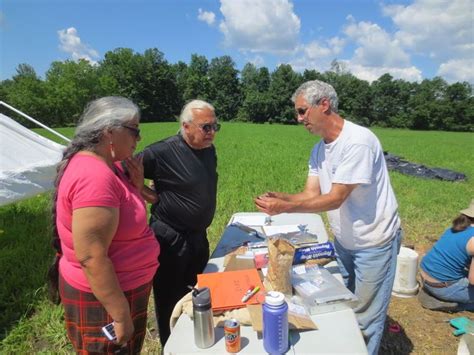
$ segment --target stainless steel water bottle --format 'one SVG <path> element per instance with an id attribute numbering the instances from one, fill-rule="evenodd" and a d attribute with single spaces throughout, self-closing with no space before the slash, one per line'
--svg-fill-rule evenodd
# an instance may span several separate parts
<path id="1" fill-rule="evenodd" d="M 194 334 L 196 347 L 203 348 L 207 348 L 213 345 L 215 341 L 215 337 L 213 319 L 213 315 L 211 307 L 211 297 L 209 288 L 205 287 L 199 289 L 193 288 L 192 296 L 193 308 Z"/>

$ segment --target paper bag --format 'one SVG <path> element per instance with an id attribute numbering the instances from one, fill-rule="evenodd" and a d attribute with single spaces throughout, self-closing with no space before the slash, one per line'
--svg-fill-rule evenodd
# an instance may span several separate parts
<path id="1" fill-rule="evenodd" d="M 267 275 L 264 284 L 266 289 L 271 290 L 278 291 L 288 295 L 292 294 L 291 271 L 295 250 L 294 246 L 290 243 L 284 240 L 276 238 L 272 238 L 268 240 L 268 254 L 269 258 Z"/>

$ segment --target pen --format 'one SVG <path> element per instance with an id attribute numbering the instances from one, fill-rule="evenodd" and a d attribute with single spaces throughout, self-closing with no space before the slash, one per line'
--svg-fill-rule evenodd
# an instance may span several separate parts
<path id="1" fill-rule="evenodd" d="M 261 289 L 258 286 L 256 287 L 252 290 L 250 294 L 247 295 L 247 294 L 243 296 L 242 302 L 246 302 Z"/>
<path id="2" fill-rule="evenodd" d="M 242 298 L 242 302 L 246 302 L 246 298 L 248 295 L 249 297 L 252 292 L 254 288 L 254 287 L 255 286 L 251 285 Z"/>

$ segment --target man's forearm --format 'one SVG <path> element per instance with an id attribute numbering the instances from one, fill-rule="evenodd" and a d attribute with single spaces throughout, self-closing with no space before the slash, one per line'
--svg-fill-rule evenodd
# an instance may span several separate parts
<path id="1" fill-rule="evenodd" d="M 320 195 L 314 196 L 310 196 L 303 194 L 294 194 L 290 199 L 286 200 L 285 208 L 285 212 L 291 213 L 298 212 L 315 213 L 328 211 L 333 210 L 339 208 L 343 201 L 343 200 L 329 194 Z"/>
<path id="2" fill-rule="evenodd" d="M 343 184 L 334 184 L 330 192 L 326 194 L 312 193 L 306 191 L 300 194 L 296 194 L 292 199 L 286 202 L 285 212 L 321 212 L 333 210 L 339 208 L 349 195 L 357 186 L 356 184 L 349 185 Z"/>

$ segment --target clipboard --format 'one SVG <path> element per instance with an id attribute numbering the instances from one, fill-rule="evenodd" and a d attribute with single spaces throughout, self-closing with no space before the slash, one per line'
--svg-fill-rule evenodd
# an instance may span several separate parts
<path id="1" fill-rule="evenodd" d="M 211 295 L 212 311 L 223 311 L 231 309 L 240 308 L 253 304 L 260 304 L 259 300 L 263 302 L 265 290 L 257 269 L 251 269 L 220 272 L 200 274 L 197 276 L 198 280 L 198 287 L 209 287 Z M 242 298 L 250 286 L 260 287 L 260 291 L 255 294 L 246 302 L 242 302 Z"/>

